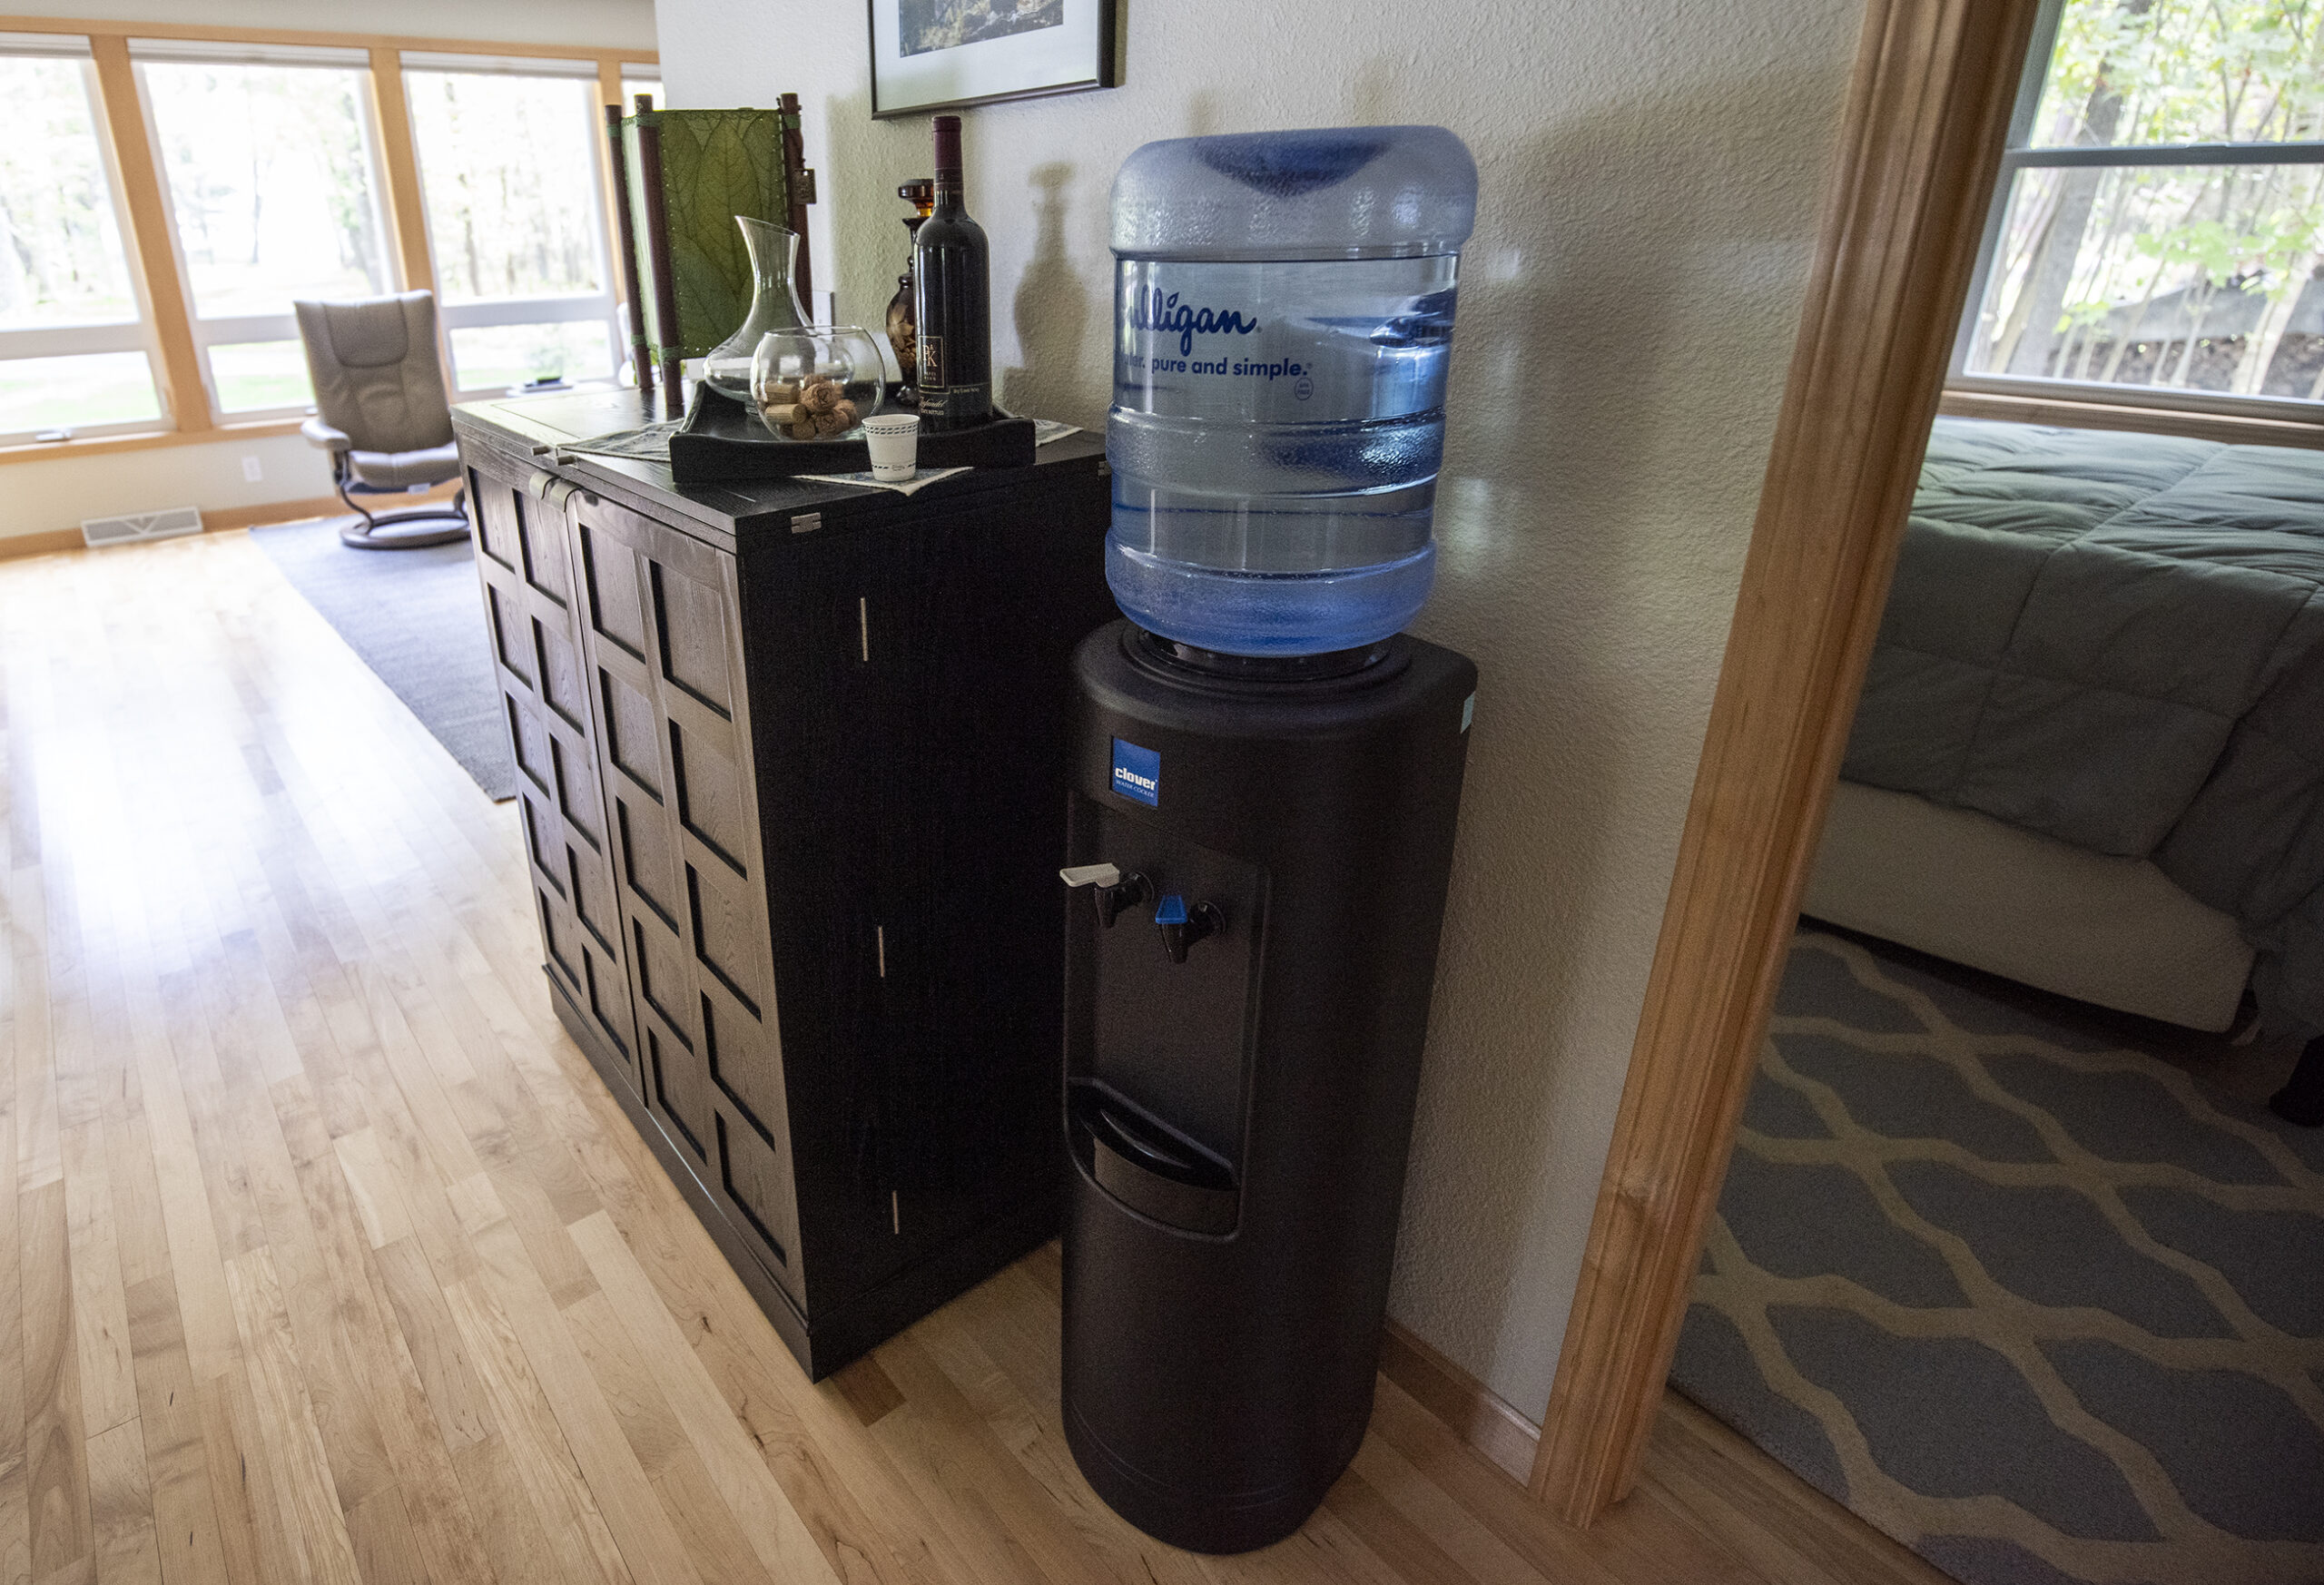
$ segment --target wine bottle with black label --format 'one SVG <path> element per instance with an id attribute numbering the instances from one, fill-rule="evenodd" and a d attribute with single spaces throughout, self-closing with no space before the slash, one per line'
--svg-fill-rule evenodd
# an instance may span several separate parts
<path id="1" fill-rule="evenodd" d="M 988 250 L 984 231 L 965 211 L 960 118 L 952 114 L 934 117 L 935 208 L 916 233 L 914 251 L 918 337 L 917 381 L 923 431 L 955 430 L 987 422 L 991 415 L 990 350 Z"/>

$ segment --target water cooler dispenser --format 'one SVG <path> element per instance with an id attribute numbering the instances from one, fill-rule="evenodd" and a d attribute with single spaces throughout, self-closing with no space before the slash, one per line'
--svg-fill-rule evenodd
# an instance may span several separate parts
<path id="1" fill-rule="evenodd" d="M 1174 140 L 1134 153 L 1115 182 L 1116 395 L 1108 432 L 1115 492 L 1108 578 L 1128 620 L 1101 628 L 1080 645 L 1069 830 L 1065 1127 L 1070 1157 L 1061 1378 L 1068 1438 L 1085 1476 L 1114 1509 L 1158 1539 L 1201 1551 L 1244 1551 L 1296 1530 L 1353 1458 L 1368 1420 L 1477 677 L 1464 656 L 1400 633 L 1428 596 L 1458 252 L 1474 217 L 1475 170 L 1460 141 L 1442 129 L 1403 126 Z"/>

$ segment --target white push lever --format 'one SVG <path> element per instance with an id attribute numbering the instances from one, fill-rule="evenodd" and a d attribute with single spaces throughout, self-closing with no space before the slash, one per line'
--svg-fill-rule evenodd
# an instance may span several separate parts
<path id="1" fill-rule="evenodd" d="M 1061 880 L 1070 888 L 1091 887 L 1101 926 L 1110 929 L 1122 911 L 1148 901 L 1151 893 L 1146 876 L 1135 871 L 1125 872 L 1113 863 L 1102 862 L 1094 864 L 1064 868 L 1059 871 Z"/>

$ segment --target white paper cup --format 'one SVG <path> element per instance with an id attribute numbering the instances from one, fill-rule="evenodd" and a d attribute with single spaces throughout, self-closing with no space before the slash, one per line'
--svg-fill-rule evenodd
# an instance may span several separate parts
<path id="1" fill-rule="evenodd" d="M 911 479 L 916 474 L 916 456 L 920 415 L 908 413 L 887 413 L 875 415 L 862 421 L 874 478 L 881 481 L 900 482 Z"/>

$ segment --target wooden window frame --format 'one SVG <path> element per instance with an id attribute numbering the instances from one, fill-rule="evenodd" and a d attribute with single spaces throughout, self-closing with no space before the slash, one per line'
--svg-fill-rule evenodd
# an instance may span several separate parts
<path id="1" fill-rule="evenodd" d="M 293 434 L 300 419 L 280 416 L 237 420 L 214 410 L 179 263 L 165 186 L 153 158 L 151 128 L 128 48 L 131 37 L 360 50 L 369 56 L 380 166 L 381 204 L 392 231 L 392 251 L 406 290 L 434 289 L 434 273 L 402 74 L 405 53 L 593 63 L 601 103 L 620 103 L 623 64 L 659 65 L 657 53 L 635 48 L 539 44 L 428 36 L 0 15 L 0 33 L 54 34 L 87 39 L 126 224 L 124 241 L 158 353 L 153 369 L 166 418 L 159 428 L 0 447 L 0 466 L 70 456 L 96 456 L 212 440 Z M 601 193 L 607 261 L 620 257 L 610 198 Z M 596 157 L 602 182 L 611 182 L 609 155 L 599 138 Z"/>
<path id="2" fill-rule="evenodd" d="M 1798 899 L 1844 749 L 1975 259 L 2038 0 L 1869 0 L 1805 307 L 1655 958 L 1530 1486 L 1569 1521 L 1586 1526 L 1634 1483 L 1676 1344 L 1709 1215 L 1715 1205 L 1797 920 Z"/>
<path id="3" fill-rule="evenodd" d="M 0 359 L 9 361 L 92 354 L 138 353 L 144 355 L 162 421 L 167 422 L 170 409 L 153 313 L 133 261 L 133 226 L 123 172 L 104 109 L 96 60 L 86 46 L 75 51 L 68 45 L 41 58 L 71 66 L 83 84 L 101 173 L 107 190 L 133 312 L 128 319 L 0 330 Z M 156 419 L 138 418 L 69 427 L 75 432 L 98 438 L 150 433 Z M 16 48 L 6 48 L 0 54 L 24 58 Z M 23 440 L 10 443 L 29 443 L 31 431 L 22 431 Z"/>
<path id="4" fill-rule="evenodd" d="M 196 394 L 177 410 L 205 414 L 212 428 L 287 420 L 295 425 L 303 414 L 305 402 L 230 410 L 221 399 L 216 368 L 210 356 L 216 348 L 296 340 L 298 332 L 292 310 L 204 318 L 188 292 L 185 297 L 189 329 L 195 350 L 194 369 L 201 384 Z M 182 287 L 189 276 L 184 241 L 175 228 L 162 140 L 159 133 L 148 67 L 178 62 L 155 59 L 131 47 L 129 56 L 135 104 L 159 182 L 162 212 L 169 220 L 162 233 Z M 399 290 L 395 235 L 384 191 L 385 154 L 383 136 L 371 95 L 363 94 L 356 106 L 362 146 L 379 154 L 379 169 L 367 172 L 373 183 L 372 201 L 378 220 L 388 227 L 387 255 L 380 261 L 387 274 L 384 290 Z M 315 69 L 370 74 L 368 52 L 348 49 L 344 59 L 262 63 L 292 71 Z"/>
<path id="5" fill-rule="evenodd" d="M 2012 178 L 2022 170 L 2069 167 L 2324 162 L 2324 142 L 2185 145 L 2042 146 L 2031 143 L 2067 0 L 2040 0 L 2018 77 L 1998 173 L 1984 217 L 1974 269 L 1951 355 L 1941 410 L 1945 414 L 2070 427 L 2135 430 L 2241 444 L 2267 444 L 2324 448 L 2324 412 L 2318 404 L 2285 399 L 1968 371 L 1967 359 L 2008 208 Z"/>
<path id="6" fill-rule="evenodd" d="M 461 302 L 448 302 L 438 289 L 438 318 L 447 379 L 455 402 L 502 395 L 506 387 L 468 384 L 462 377 L 453 339 L 461 330 L 494 327 L 593 323 L 604 326 L 612 368 L 618 371 L 628 347 L 622 327 L 623 285 L 618 268 L 619 241 L 614 226 L 613 172 L 601 111 L 606 100 L 605 62 L 561 56 L 560 64 L 586 65 L 586 72 L 565 71 L 539 74 L 542 80 L 577 84 L 586 80 L 592 87 L 590 114 L 582 134 L 587 138 L 594 175 L 590 199 L 596 211 L 598 289 L 588 292 L 483 299 Z M 403 52 L 400 58 L 400 84 L 409 114 L 409 76 L 415 73 L 446 73 L 458 76 L 507 77 L 527 75 L 522 70 L 498 71 L 482 69 L 482 61 L 498 58 L 470 49 L 458 54 L 462 64 L 453 64 L 438 52 Z M 424 200 L 425 170 L 416 172 L 415 190 Z"/>

